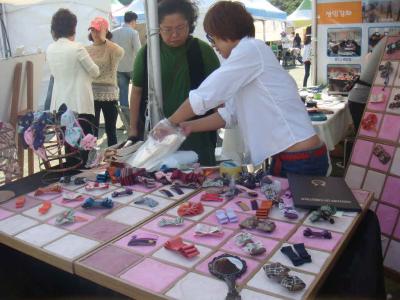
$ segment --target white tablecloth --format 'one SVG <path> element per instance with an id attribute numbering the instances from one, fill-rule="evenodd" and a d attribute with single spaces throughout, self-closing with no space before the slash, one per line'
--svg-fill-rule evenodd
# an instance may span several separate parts
<path id="1" fill-rule="evenodd" d="M 334 114 L 327 115 L 328 120 L 319 122 L 312 122 L 314 128 L 319 137 L 325 142 L 329 151 L 334 150 L 335 146 L 345 137 L 349 129 L 349 127 L 352 123 L 352 119 L 348 105 L 347 100 L 336 100 L 332 98 L 334 100 L 317 100 L 319 108 L 333 110 Z"/>

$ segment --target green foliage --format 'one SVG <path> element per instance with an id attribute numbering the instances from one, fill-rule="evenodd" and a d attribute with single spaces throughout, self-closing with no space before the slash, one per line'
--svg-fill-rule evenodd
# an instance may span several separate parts
<path id="1" fill-rule="evenodd" d="M 301 4 L 302 0 L 269 0 L 269 2 L 275 6 L 283 11 L 284 11 L 289 15 Z"/>

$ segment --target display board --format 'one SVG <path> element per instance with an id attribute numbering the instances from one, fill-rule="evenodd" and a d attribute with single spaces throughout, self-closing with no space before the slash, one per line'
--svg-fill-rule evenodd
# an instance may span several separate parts
<path id="1" fill-rule="evenodd" d="M 255 210 L 244 210 L 236 202 L 242 202 L 251 209 L 251 199 L 238 196 L 229 201 L 213 202 L 201 201 L 204 190 L 186 199 L 191 203 L 203 202 L 204 212 L 199 215 L 184 218 L 183 226 L 161 227 L 158 223 L 163 219 L 175 219 L 180 204 L 157 216 L 81 259 L 74 264 L 76 274 L 136 299 L 225 299 L 227 288 L 224 282 L 212 276 L 208 270 L 208 263 L 221 254 L 226 253 L 238 256 L 247 263 L 247 271 L 236 281 L 243 299 L 307 299 L 314 295 L 323 278 L 343 248 L 363 214 L 348 213 L 335 218 L 335 225 L 325 221 L 310 222 L 310 213 L 306 210 L 299 210 L 299 219 L 291 220 L 285 217 L 278 207 L 274 206 L 269 213 L 268 219 L 275 222 L 277 228 L 271 233 L 241 229 L 238 224 L 247 218 L 255 215 Z M 295 292 L 289 291 L 274 280 L 268 278 L 262 267 L 273 262 L 279 262 L 290 268 L 290 274 L 295 275 L 302 279 L 306 285 L 305 289 Z M 223 236 L 194 236 L 197 224 L 218 226 L 217 211 L 222 210 L 226 212 L 231 207 L 238 218 L 238 222 L 222 224 Z M 279 250 L 284 246 L 292 245 L 303 242 L 313 261 L 295 268 L 287 257 Z M 266 252 L 258 256 L 252 256 L 235 243 L 235 236 L 242 232 L 248 232 L 266 248 Z M 199 255 L 189 259 L 174 251 L 163 248 L 164 242 L 179 235 L 185 243 L 192 244 L 199 250 Z M 303 230 L 308 227 L 317 230 L 331 230 L 332 239 L 318 239 L 304 237 Z M 157 240 L 155 244 L 143 246 L 129 245 L 130 239 L 149 235 Z M 371 199 L 368 192 L 358 190 L 353 192 L 365 210 L 369 205 Z M 280 179 L 283 191 L 289 187 L 286 179 Z M 263 197 L 258 189 L 259 198 Z M 110 266 L 109 261 L 116 262 Z"/>
<path id="2" fill-rule="evenodd" d="M 383 54 L 374 80 L 358 134 L 354 145 L 352 154 L 345 178 L 350 188 L 360 188 L 374 193 L 375 202 L 373 206 L 378 216 L 380 222 L 384 255 L 384 266 L 400 273 L 400 213 L 400 111 L 400 35 L 387 38 L 386 50 Z"/>
<path id="3" fill-rule="evenodd" d="M 348 87 L 347 82 L 355 76 L 360 74 L 363 68 L 364 59 L 368 52 L 371 52 L 373 48 L 382 36 L 400 34 L 400 2 L 395 0 L 317 0 L 317 32 L 318 42 L 316 55 L 317 55 L 316 63 L 318 67 L 317 80 L 318 83 L 328 83 L 331 91 L 338 93 L 344 93 L 348 92 Z"/>

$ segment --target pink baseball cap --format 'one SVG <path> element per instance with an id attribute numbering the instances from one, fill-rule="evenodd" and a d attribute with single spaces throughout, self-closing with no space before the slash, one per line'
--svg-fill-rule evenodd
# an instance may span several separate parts
<path id="1" fill-rule="evenodd" d="M 98 31 L 100 31 L 102 27 L 108 30 L 109 24 L 107 20 L 102 17 L 97 17 L 91 21 L 89 28 L 90 29 L 92 28 Z"/>

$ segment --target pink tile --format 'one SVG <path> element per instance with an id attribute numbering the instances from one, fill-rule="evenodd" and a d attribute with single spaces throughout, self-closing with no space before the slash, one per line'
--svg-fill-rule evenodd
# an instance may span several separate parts
<path id="1" fill-rule="evenodd" d="M 367 200 L 370 194 L 370 192 L 358 189 L 352 189 L 352 192 L 354 196 L 360 204 L 360 205 L 364 204 Z"/>
<path id="2" fill-rule="evenodd" d="M 17 197 L 6 202 L 0 205 L 2 207 L 8 210 L 14 211 L 17 212 L 22 212 L 36 206 L 40 205 L 43 202 L 27 196 L 23 196 L 25 197 L 25 205 L 21 208 L 16 208 L 16 200 L 20 197 Z"/>
<path id="3" fill-rule="evenodd" d="M 123 270 L 132 265 L 141 259 L 141 256 L 117 247 L 110 245 L 97 251 L 82 261 L 82 264 L 105 273 L 115 276 L 123 271 Z"/>
<path id="4" fill-rule="evenodd" d="M 393 205 L 400 207 L 400 196 L 399 198 L 400 192 L 400 179 L 395 177 L 389 176 L 388 176 L 385 184 L 381 199 L 381 201 L 387 202 L 392 204 Z"/>
<path id="5" fill-rule="evenodd" d="M 322 250 L 332 252 L 336 247 L 339 242 L 342 238 L 342 234 L 336 233 L 337 232 L 332 232 L 332 239 L 324 239 L 308 238 L 303 236 L 303 230 L 308 227 L 303 226 L 300 226 L 296 232 L 289 240 L 290 243 L 304 243 L 306 247 L 308 247 Z M 321 229 L 314 228 L 310 227 L 311 229 L 320 231 Z"/>
<path id="6" fill-rule="evenodd" d="M 77 216 L 82 217 L 86 219 L 85 221 L 77 222 L 68 224 L 60 225 L 56 225 L 56 221 L 57 217 L 50 220 L 46 223 L 53 225 L 58 226 L 61 228 L 67 229 L 73 231 L 87 224 L 95 219 L 96 219 L 96 217 L 77 211 L 75 212 L 75 216 Z"/>
<path id="7" fill-rule="evenodd" d="M 232 230 L 225 228 L 223 228 L 224 235 L 220 237 L 202 236 L 196 236 L 194 235 L 196 227 L 195 225 L 183 234 L 181 236 L 183 239 L 191 241 L 195 243 L 202 244 L 208 246 L 213 247 L 217 246 L 226 240 L 233 232 Z"/>
<path id="8" fill-rule="evenodd" d="M 263 237 L 253 234 L 255 241 L 261 241 L 264 246 L 266 250 L 264 254 L 256 256 L 253 256 L 254 259 L 261 260 L 265 259 L 265 258 L 272 253 L 279 243 L 279 242 L 275 240 Z M 227 241 L 221 248 L 223 250 L 241 255 L 250 256 L 241 249 L 242 248 L 235 244 L 235 239 L 236 233 L 235 236 L 234 236 Z"/>
<path id="9" fill-rule="evenodd" d="M 400 51 L 394 51 L 393 53 L 389 54 L 385 52 L 383 58 L 383 59 L 392 61 L 393 60 L 400 60 Z M 399 38 L 397 37 L 389 37 L 387 41 L 387 44 L 393 43 L 399 40 Z"/>
<path id="10" fill-rule="evenodd" d="M 274 220 L 274 221 L 276 225 L 276 229 L 271 233 L 265 233 L 260 231 L 254 230 L 244 230 L 254 234 L 256 234 L 265 237 L 275 238 L 278 239 L 282 239 L 288 236 L 291 230 L 298 225 L 279 221 Z"/>
<path id="11" fill-rule="evenodd" d="M 378 86 L 371 88 L 371 95 L 378 95 L 383 94 L 385 100 L 382 102 L 377 103 L 371 102 L 368 103 L 367 106 L 369 110 L 380 111 L 384 111 L 390 95 L 391 89 L 389 88 L 384 88 L 386 89 L 382 91 L 382 87 Z"/>
<path id="12" fill-rule="evenodd" d="M 230 201 L 225 205 L 221 208 L 225 210 L 228 208 L 232 208 L 235 212 L 238 212 L 250 215 L 255 215 L 256 211 L 251 209 L 251 199 L 245 198 L 237 198 L 235 199 Z M 246 204 L 249 208 L 251 210 L 245 211 L 243 211 L 236 202 L 237 202 L 239 201 Z M 260 205 L 260 200 L 257 200 L 259 205 Z"/>
<path id="13" fill-rule="evenodd" d="M 35 191 L 30 193 L 27 195 L 37 200 L 45 201 L 46 200 L 52 200 L 61 195 L 60 193 L 51 193 L 45 194 L 38 196 L 36 196 L 34 195 Z"/>
<path id="14" fill-rule="evenodd" d="M 108 241 L 114 238 L 125 231 L 129 226 L 122 224 L 106 219 L 98 219 L 76 230 L 76 232 L 88 237 L 94 239 L 102 241 Z"/>
<path id="15" fill-rule="evenodd" d="M 370 159 L 374 144 L 370 142 L 364 140 L 358 139 L 354 146 L 351 160 L 352 162 L 363 166 L 367 166 Z"/>
<path id="16" fill-rule="evenodd" d="M 260 263 L 259 261 L 239 256 L 241 255 L 237 255 L 246 262 L 247 268 L 246 272 L 242 274 L 242 276 L 236 281 L 239 285 L 240 284 L 244 283 L 253 272 L 255 269 L 259 267 Z M 206 274 L 210 275 L 210 273 L 208 267 L 208 263 L 212 261 L 213 258 L 221 255 L 225 253 L 220 251 L 214 254 L 197 266 L 195 269 L 200 272 Z"/>
<path id="17" fill-rule="evenodd" d="M 215 211 L 214 211 L 205 218 L 201 220 L 202 222 L 214 225 L 220 225 L 223 227 L 229 228 L 232 229 L 238 229 L 239 227 L 240 222 L 241 222 L 250 216 L 247 214 L 236 212 L 235 212 L 238 218 L 238 222 L 232 223 L 223 224 L 219 224 L 219 223 L 216 216 Z"/>
<path id="18" fill-rule="evenodd" d="M 384 139 L 392 141 L 397 141 L 399 137 L 400 131 L 400 116 L 397 116 L 386 114 L 383 119 L 382 125 L 380 129 L 378 137 Z"/>
<path id="19" fill-rule="evenodd" d="M 124 188 L 129 188 L 135 191 L 145 193 L 149 193 L 154 191 L 161 187 L 163 185 L 160 183 L 156 182 L 156 184 L 154 188 L 147 188 L 144 186 L 139 184 L 128 186 L 124 186 Z"/>
<path id="20" fill-rule="evenodd" d="M 363 120 L 368 116 L 372 114 L 374 114 L 376 115 L 378 120 L 375 129 L 376 127 L 376 130 L 372 129 L 371 130 L 367 130 L 363 129 L 360 125 L 359 134 L 362 135 L 371 137 L 375 137 L 377 136 L 377 132 L 380 126 L 380 124 L 382 119 L 382 115 L 383 114 L 375 113 L 368 112 L 364 114 Z"/>
<path id="21" fill-rule="evenodd" d="M 185 270 L 151 259 L 146 259 L 135 266 L 119 277 L 131 283 L 135 284 L 155 292 L 159 293 L 165 290 L 168 286 L 174 282 L 181 276 L 185 274 Z"/>
<path id="22" fill-rule="evenodd" d="M 159 234 L 152 233 L 148 231 L 142 229 L 138 229 L 122 238 L 116 241 L 114 244 L 138 253 L 145 255 L 157 250 L 158 249 L 162 246 L 163 246 L 166 241 L 169 240 L 169 237 L 163 236 Z M 153 235 L 157 237 L 157 241 L 155 245 L 153 246 L 128 246 L 128 243 L 131 239 L 133 235 L 136 235 L 140 237 L 142 235 Z"/>
<path id="23" fill-rule="evenodd" d="M 63 201 L 63 197 L 61 196 L 56 198 L 53 202 L 62 206 L 68 207 L 71 208 L 75 208 L 80 206 L 85 202 L 83 201 L 91 196 L 87 195 L 81 195 L 83 196 L 83 200 L 79 201 Z"/>
<path id="24" fill-rule="evenodd" d="M 270 179 L 274 180 L 278 180 L 281 184 L 281 191 L 285 191 L 285 190 L 289 189 L 289 183 L 287 178 L 273 177 Z"/>
<path id="25" fill-rule="evenodd" d="M 194 224 L 195 223 L 186 219 L 184 220 L 184 224 L 181 226 L 171 226 L 159 227 L 158 222 L 163 218 L 170 219 L 172 219 L 176 218 L 168 215 L 162 215 L 148 223 L 143 226 L 143 228 L 154 231 L 158 233 L 167 235 L 171 236 L 175 236 L 178 235 L 185 230 Z"/>
<path id="26" fill-rule="evenodd" d="M 14 212 L 12 212 L 2 209 L 0 209 L 0 220 L 2 220 L 14 214 Z"/>
<path id="27" fill-rule="evenodd" d="M 370 163 L 370 167 L 384 172 L 387 172 L 391 163 L 391 161 L 393 157 L 395 149 L 394 147 L 381 144 L 375 144 L 382 146 L 385 151 L 389 154 L 391 158 L 388 163 L 384 164 L 380 162 L 376 155 L 372 154 L 372 157 Z"/>
<path id="28" fill-rule="evenodd" d="M 226 203 L 226 201 L 223 195 L 219 196 L 224 200 L 220 202 L 212 201 L 201 201 L 201 196 L 207 192 L 205 191 L 203 191 L 195 195 L 189 199 L 189 202 L 191 202 L 195 203 L 200 202 L 204 205 L 216 207 L 218 207 Z"/>
<path id="29" fill-rule="evenodd" d="M 376 211 L 378 218 L 380 222 L 381 232 L 387 235 L 391 235 L 398 217 L 398 209 L 397 209 L 383 204 L 379 204 L 379 205 Z"/>
<path id="30" fill-rule="evenodd" d="M 396 228 L 394 232 L 394 237 L 398 239 L 400 239 L 400 223 L 399 219 L 396 227 Z"/>

